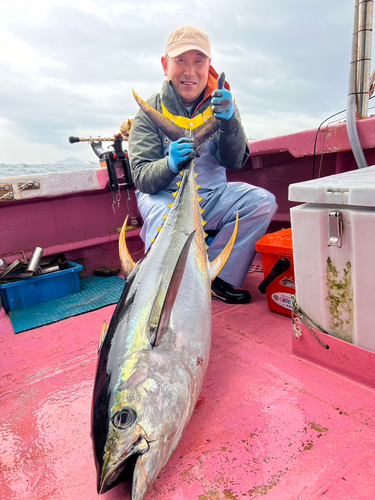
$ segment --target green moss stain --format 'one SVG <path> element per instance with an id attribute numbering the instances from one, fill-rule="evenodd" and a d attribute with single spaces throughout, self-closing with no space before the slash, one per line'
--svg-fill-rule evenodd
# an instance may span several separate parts
<path id="1" fill-rule="evenodd" d="M 268 492 L 274 487 L 278 485 L 278 482 L 276 481 L 270 481 L 269 483 L 261 485 L 249 491 L 249 496 L 262 495 L 267 495 Z"/>
<path id="2" fill-rule="evenodd" d="M 310 427 L 317 432 L 322 433 L 328 432 L 328 428 L 320 426 L 321 425 L 312 422 L 308 424 L 310 425 Z"/>
<path id="3" fill-rule="evenodd" d="M 224 494 L 224 499 L 227 500 L 238 500 L 238 497 L 230 490 L 224 490 L 223 494 L 219 491 L 209 491 L 208 496 L 206 495 L 201 495 L 197 498 L 200 500 L 222 500 Z"/>
<path id="4" fill-rule="evenodd" d="M 330 327 L 333 332 L 333 335 L 341 339 L 353 343 L 353 297 L 352 274 L 352 267 L 350 262 L 346 263 L 344 268 L 339 272 L 329 256 L 327 260 L 326 277 L 327 295 L 326 300 L 328 303 L 328 307 L 330 314 Z"/>

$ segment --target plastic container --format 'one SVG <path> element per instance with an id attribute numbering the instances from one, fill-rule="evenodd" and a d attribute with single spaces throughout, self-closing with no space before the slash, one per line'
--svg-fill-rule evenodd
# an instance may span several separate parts
<path id="1" fill-rule="evenodd" d="M 290 185 L 289 190 L 289 201 L 306 202 L 291 209 L 291 219 L 293 234 L 293 248 L 297 304 L 318 323 L 319 327 L 336 337 L 375 352 L 375 279 L 375 166 L 323 178 Z"/>
<path id="2" fill-rule="evenodd" d="M 80 285 L 78 273 L 82 270 L 82 266 L 78 264 L 68 261 L 66 269 L 33 278 L 24 279 L 19 281 L 0 285 L 0 290 L 3 306 L 7 311 L 11 311 L 56 299 L 80 291 Z"/>
<path id="3" fill-rule="evenodd" d="M 291 297 L 295 294 L 294 271 L 292 241 L 292 233 L 291 229 L 284 229 L 277 232 L 264 235 L 255 245 L 257 252 L 261 253 L 264 277 L 265 278 L 258 288 L 262 293 L 266 293 L 268 306 L 270 310 L 284 315 L 291 316 Z"/>

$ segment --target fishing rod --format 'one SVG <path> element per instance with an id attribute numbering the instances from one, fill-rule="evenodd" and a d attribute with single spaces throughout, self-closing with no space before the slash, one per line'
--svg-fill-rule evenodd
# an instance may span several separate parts
<path id="1" fill-rule="evenodd" d="M 108 183 L 112 198 L 112 205 L 115 214 L 119 208 L 121 199 L 120 188 L 122 186 L 128 188 L 134 185 L 131 173 L 129 159 L 127 151 L 123 149 L 123 141 L 128 139 L 132 120 L 127 121 L 120 126 L 121 133 L 117 134 L 110 138 L 102 138 L 99 136 L 95 138 L 89 137 L 90 138 L 70 136 L 68 139 L 71 144 L 79 142 L 88 142 L 102 165 L 103 162 L 107 169 L 109 179 Z M 122 183 L 118 182 L 116 167 L 122 167 L 124 174 Z M 107 142 L 110 141 L 113 143 L 108 146 L 114 151 L 103 150 L 102 142 Z M 115 207 L 117 203 L 117 209 Z"/>
<path id="2" fill-rule="evenodd" d="M 91 138 L 93 137 L 88 138 L 84 138 L 72 136 L 69 137 L 69 141 L 70 143 L 83 142 L 89 142 L 89 144 L 105 141 L 114 141 L 114 139 L 116 136 L 115 134 L 113 137 L 107 138 L 102 138 L 99 136 L 96 138 Z"/>

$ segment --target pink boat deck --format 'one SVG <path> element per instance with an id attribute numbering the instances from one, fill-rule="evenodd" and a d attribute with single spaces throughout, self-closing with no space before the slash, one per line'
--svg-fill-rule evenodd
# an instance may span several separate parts
<path id="1" fill-rule="evenodd" d="M 201 396 L 180 444 L 147 495 L 147 500 L 234 500 L 266 498 L 270 500 L 363 500 L 375 498 L 375 397 L 374 354 L 334 341 L 335 350 L 325 351 L 308 332 L 300 341 L 293 338 L 290 318 L 268 311 L 266 298 L 256 290 L 264 275 L 256 272 L 249 274 L 246 285 L 253 295 L 252 304 L 236 306 L 213 302 L 213 337 L 211 358 Z M 107 307 L 16 335 L 4 310 L 0 309 L 0 342 L 2 353 L 0 368 L 0 498 L 8 500 L 97 500 L 95 469 L 90 436 L 90 409 L 99 335 L 104 320 L 109 321 L 115 306 Z M 0 256 L 11 262 L 16 258 L 29 257 L 36 246 L 44 247 L 44 256 L 63 251 L 69 260 L 84 263 L 87 275 L 102 265 L 118 266 L 118 230 L 127 214 L 138 215 L 133 189 L 124 191 L 120 210 L 113 214 L 105 171 L 64 174 L 64 182 L 54 176 L 28 178 L 4 181 L 15 193 L 15 200 L 1 198 L 2 234 Z M 268 189 L 276 195 L 279 209 L 269 231 L 290 226 L 288 184 L 356 168 L 343 123 L 320 129 L 313 161 L 315 131 L 250 143 L 252 154 L 241 172 L 228 172 L 228 179 L 245 181 Z M 375 164 L 375 117 L 358 122 L 359 135 L 369 164 Z M 128 246 L 136 261 L 144 253 L 137 228 L 130 236 Z M 104 500 L 126 500 L 129 496 L 128 487 L 121 485 L 103 496 Z M 38 181 L 39 188 L 21 191 L 17 186 L 31 180 Z"/>
<path id="2" fill-rule="evenodd" d="M 252 304 L 232 306 L 213 301 L 213 337 L 211 357 L 201 396 L 180 444 L 147 495 L 147 500 L 233 500 L 266 498 L 270 500 L 351 499 L 375 499 L 375 483 L 373 477 L 375 465 L 375 390 L 292 355 L 291 318 L 268 311 L 265 297 L 256 290 L 263 276 L 256 272 L 249 274 L 246 284 L 253 294 Z M 10 500 L 88 500 L 97 499 L 95 470 L 90 435 L 90 408 L 99 334 L 104 319 L 109 320 L 115 306 L 107 307 L 37 329 L 14 335 L 9 319 L 4 315 L 0 318 L 1 346 L 0 498 Z M 129 497 L 126 485 L 120 485 L 102 497 L 106 500 L 125 500 Z"/>

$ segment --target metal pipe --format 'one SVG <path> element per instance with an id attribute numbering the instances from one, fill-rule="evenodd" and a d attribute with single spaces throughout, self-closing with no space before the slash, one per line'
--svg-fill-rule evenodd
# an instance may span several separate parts
<path id="1" fill-rule="evenodd" d="M 59 265 L 53 265 L 46 267 L 42 268 L 42 275 L 60 271 L 60 269 Z"/>
<path id="2" fill-rule="evenodd" d="M 358 168 L 363 168 L 368 166 L 363 150 L 360 143 L 356 124 L 356 120 L 357 76 L 358 50 L 358 30 L 359 8 L 359 1 L 355 0 L 354 20 L 353 29 L 351 60 L 349 74 L 348 96 L 347 100 L 346 123 L 349 140 Z"/>
<path id="3" fill-rule="evenodd" d="M 37 246 L 34 250 L 32 255 L 28 263 L 27 268 L 25 272 L 25 274 L 30 274 L 34 275 L 37 274 L 38 269 L 41 258 L 43 254 L 43 248 Z"/>
<path id="4" fill-rule="evenodd" d="M 358 87 L 357 112 L 358 118 L 368 118 L 369 89 L 370 85 L 371 55 L 372 32 L 373 0 L 362 0 L 358 6 L 358 62 L 357 69 Z"/>

